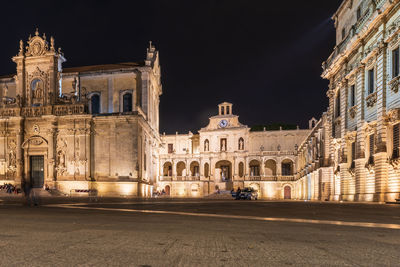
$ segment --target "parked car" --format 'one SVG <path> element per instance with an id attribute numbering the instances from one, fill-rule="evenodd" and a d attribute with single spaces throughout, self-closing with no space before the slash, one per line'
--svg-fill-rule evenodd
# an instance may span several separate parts
<path id="1" fill-rule="evenodd" d="M 254 200 L 257 200 L 258 198 L 258 192 L 252 188 L 243 188 L 237 197 L 237 192 L 233 191 L 231 192 L 233 197 L 236 199 Z"/>

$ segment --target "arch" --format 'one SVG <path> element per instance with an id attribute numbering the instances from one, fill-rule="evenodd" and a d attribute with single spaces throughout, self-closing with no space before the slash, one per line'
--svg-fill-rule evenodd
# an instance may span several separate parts
<path id="1" fill-rule="evenodd" d="M 192 161 L 190 165 L 190 173 L 192 177 L 199 177 L 200 175 L 200 173 L 199 162 L 195 161 Z"/>
<path id="2" fill-rule="evenodd" d="M 204 175 L 207 179 L 209 176 L 209 165 L 210 164 L 206 163 L 204 165 Z"/>
<path id="3" fill-rule="evenodd" d="M 284 195 L 284 199 L 290 199 L 292 198 L 291 194 L 292 196 L 292 190 L 291 186 L 287 185 L 285 185 L 283 189 L 284 193 L 283 191 Z"/>
<path id="4" fill-rule="evenodd" d="M 101 109 L 100 94 L 101 93 L 92 93 L 91 95 L 90 93 L 89 110 L 91 114 L 99 114 Z"/>
<path id="5" fill-rule="evenodd" d="M 209 141 L 207 138 L 204 142 L 204 151 L 207 152 L 209 151 Z"/>
<path id="6" fill-rule="evenodd" d="M 165 195 L 169 196 L 171 191 L 171 189 L 170 185 L 166 185 L 164 189 L 165 193 Z"/>
<path id="7" fill-rule="evenodd" d="M 244 164 L 245 163 L 241 162 L 239 164 L 239 176 L 241 179 L 244 175 Z"/>
<path id="8" fill-rule="evenodd" d="M 270 176 L 276 176 L 277 164 L 275 160 L 271 159 L 270 159 L 266 161 L 265 164 L 264 169 L 265 167 L 265 175 Z"/>
<path id="9" fill-rule="evenodd" d="M 170 162 L 165 162 L 163 166 L 163 176 L 168 176 L 168 177 L 172 176 L 172 163 Z"/>
<path id="10" fill-rule="evenodd" d="M 251 177 L 260 176 L 260 161 L 253 159 L 255 160 L 251 160 L 249 164 L 250 171 L 250 175 Z"/>
<path id="11" fill-rule="evenodd" d="M 177 176 L 186 176 L 186 164 L 182 161 L 181 161 L 177 163 L 176 168 L 177 172 Z"/>
<path id="12" fill-rule="evenodd" d="M 216 171 L 216 175 L 219 174 L 222 181 L 227 181 L 231 180 L 232 176 L 232 164 L 231 162 L 226 160 L 221 160 L 223 161 L 218 161 L 215 165 L 215 169 L 220 169 L 219 170 L 219 172 Z"/>
<path id="13" fill-rule="evenodd" d="M 293 175 L 293 166 L 294 164 L 292 160 L 290 159 L 286 159 L 281 162 L 282 175 L 285 176 L 289 176 Z"/>
<path id="14" fill-rule="evenodd" d="M 132 101 L 133 97 L 132 96 L 132 92 L 128 91 L 122 94 L 122 112 L 131 112 L 132 110 Z"/>
<path id="15" fill-rule="evenodd" d="M 244 150 L 244 140 L 241 136 L 238 141 L 238 150 Z"/>

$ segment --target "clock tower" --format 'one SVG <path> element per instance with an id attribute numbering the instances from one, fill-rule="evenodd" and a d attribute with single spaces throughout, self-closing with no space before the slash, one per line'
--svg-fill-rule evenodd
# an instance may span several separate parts
<path id="1" fill-rule="evenodd" d="M 202 129 L 200 130 L 202 131 L 217 130 L 224 130 L 236 128 L 246 128 L 248 127 L 244 125 L 239 122 L 239 116 L 233 114 L 232 104 L 227 102 L 224 102 L 218 105 L 218 115 L 211 117 L 210 120 L 209 125 Z"/>

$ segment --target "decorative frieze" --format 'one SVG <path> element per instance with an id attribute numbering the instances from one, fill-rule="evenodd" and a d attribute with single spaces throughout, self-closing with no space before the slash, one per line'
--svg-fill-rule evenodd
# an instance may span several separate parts
<path id="1" fill-rule="evenodd" d="M 397 93 L 399 90 L 399 84 L 400 76 L 399 76 L 397 77 L 396 77 L 389 82 L 389 86 L 390 90 L 394 92 L 395 93 Z"/>

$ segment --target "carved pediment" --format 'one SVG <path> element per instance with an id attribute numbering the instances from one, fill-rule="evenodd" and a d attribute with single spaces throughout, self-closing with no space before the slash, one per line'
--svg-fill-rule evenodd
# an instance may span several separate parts
<path id="1" fill-rule="evenodd" d="M 22 148 L 27 148 L 29 146 L 38 146 L 47 145 L 48 143 L 46 139 L 41 136 L 35 135 L 37 136 L 31 136 L 29 139 L 25 140 L 23 144 L 22 143 Z"/>

